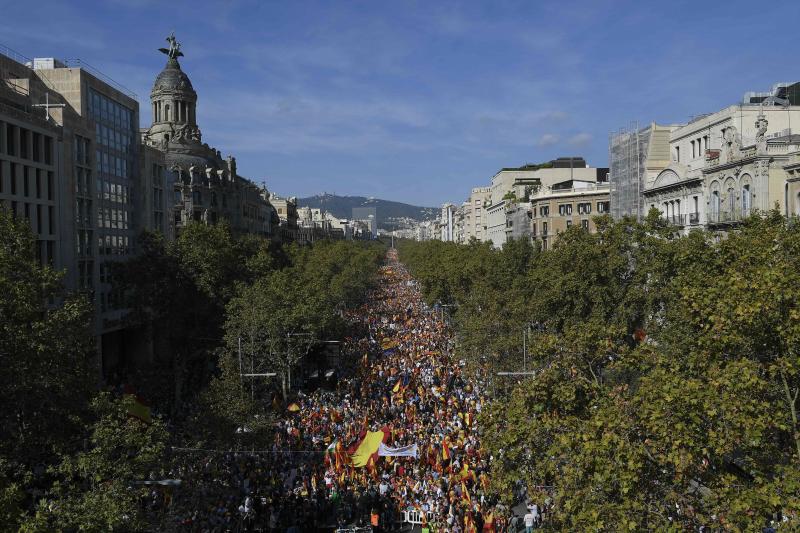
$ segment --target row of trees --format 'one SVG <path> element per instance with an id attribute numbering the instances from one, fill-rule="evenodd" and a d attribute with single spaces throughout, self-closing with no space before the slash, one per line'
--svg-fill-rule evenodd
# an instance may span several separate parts
<path id="1" fill-rule="evenodd" d="M 156 460 L 164 450 L 165 436 L 163 423 L 158 419 L 147 425 L 128 416 L 131 400 L 97 392 L 97 365 L 91 328 L 92 311 L 90 303 L 84 295 L 65 293 L 62 288 L 62 274 L 39 264 L 34 252 L 36 243 L 26 220 L 13 219 L 5 210 L 0 210 L 0 406 L 0 530 L 41 532 L 59 530 L 106 531 L 111 529 L 136 531 L 141 529 L 136 492 L 128 489 L 132 481 L 142 479 L 157 466 Z"/>
<path id="2" fill-rule="evenodd" d="M 251 393 L 240 378 L 240 359 L 258 361 L 262 371 L 278 373 L 288 386 L 292 365 L 322 341 L 339 339 L 346 327 L 342 311 L 362 301 L 375 279 L 385 249 L 378 243 L 320 242 L 311 247 L 282 245 L 251 236 L 234 236 L 226 225 L 189 225 L 175 242 L 167 243 L 157 234 L 143 234 L 137 239 L 138 256 L 113 268 L 114 285 L 128 309 L 128 326 L 151 343 L 152 356 L 129 359 L 116 379 L 133 385 L 158 413 L 170 413 L 171 435 L 162 415 L 146 422 L 130 415 L 135 412 L 134 397 L 97 389 L 102 375 L 92 329 L 93 307 L 86 295 L 64 292 L 61 273 L 40 264 L 34 253 L 36 242 L 27 222 L 0 210 L 0 406 L 0 531 L 140 531 L 149 528 L 139 500 L 148 491 L 137 481 L 168 476 L 170 465 L 169 444 L 188 445 L 200 443 L 242 447 L 248 443 L 237 436 L 236 428 L 246 428 L 249 440 L 270 427 L 270 402 L 263 387 Z"/>
<path id="3" fill-rule="evenodd" d="M 553 498 L 553 526 L 567 530 L 681 530 L 709 526 L 726 530 L 759 531 L 767 518 L 779 513 L 800 521 L 800 428 L 797 411 L 800 387 L 800 227 L 774 212 L 750 220 L 724 237 L 701 230 L 680 238 L 654 214 L 643 223 L 598 218 L 596 235 L 574 228 L 561 235 L 553 250 L 541 251 L 527 242 L 511 241 L 500 252 L 478 242 L 463 246 L 442 242 L 400 243 L 401 256 L 421 283 L 429 301 L 452 304 L 452 317 L 462 355 L 495 377 L 492 402 L 479 421 L 485 444 L 493 457 L 493 489 L 509 500 L 519 479 L 536 499 Z M 521 370 L 524 363 L 535 375 L 510 384 L 510 391 L 499 386 L 498 370 Z"/>

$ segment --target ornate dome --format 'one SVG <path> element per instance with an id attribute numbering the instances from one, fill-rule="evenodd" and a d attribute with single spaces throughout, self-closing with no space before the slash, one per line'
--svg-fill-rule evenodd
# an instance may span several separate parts
<path id="1" fill-rule="evenodd" d="M 152 94 L 163 92 L 178 92 L 189 93 L 197 97 L 189 78 L 181 69 L 177 59 L 175 58 L 169 58 L 165 67 L 158 75 L 154 83 Z"/>

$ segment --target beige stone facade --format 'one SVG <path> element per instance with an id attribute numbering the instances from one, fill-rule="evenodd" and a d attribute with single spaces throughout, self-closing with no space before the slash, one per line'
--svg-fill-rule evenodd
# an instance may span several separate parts
<path id="1" fill-rule="evenodd" d="M 530 198 L 531 228 L 531 236 L 533 240 L 539 242 L 544 250 L 551 247 L 560 234 L 572 226 L 578 226 L 590 232 L 595 232 L 596 228 L 593 217 L 600 215 L 608 214 L 610 210 L 610 187 L 608 183 L 601 183 L 574 181 L 570 180 L 548 187 L 543 187 Z"/>
<path id="2" fill-rule="evenodd" d="M 658 209 L 664 218 L 684 234 L 695 227 L 725 231 L 752 214 L 777 208 L 786 215 L 795 215 L 795 197 L 797 184 L 792 162 L 800 150 L 800 135 L 791 134 L 791 122 L 800 123 L 800 106 L 765 106 L 753 104 L 739 104 L 699 118 L 671 132 L 670 147 L 673 161 L 645 186 L 644 195 L 648 209 Z"/>
<path id="3" fill-rule="evenodd" d="M 474 238 L 481 242 L 485 240 L 487 220 L 487 215 L 485 207 L 489 201 L 491 195 L 491 191 L 490 187 L 476 187 L 471 190 L 469 198 L 467 201 L 468 207 L 465 206 L 464 215 L 464 241 L 467 242 Z"/>

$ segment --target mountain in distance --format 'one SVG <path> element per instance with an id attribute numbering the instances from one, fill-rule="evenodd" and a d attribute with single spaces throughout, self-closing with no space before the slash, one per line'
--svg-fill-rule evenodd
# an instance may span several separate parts
<path id="1" fill-rule="evenodd" d="M 412 219 L 419 221 L 434 219 L 439 215 L 440 209 L 429 207 L 421 207 L 399 202 L 356 196 L 339 196 L 327 193 L 298 199 L 298 207 L 320 208 L 331 213 L 337 218 L 350 219 L 352 215 L 352 208 L 359 207 L 375 207 L 378 220 L 378 227 L 391 230 L 401 225 L 402 219 Z"/>

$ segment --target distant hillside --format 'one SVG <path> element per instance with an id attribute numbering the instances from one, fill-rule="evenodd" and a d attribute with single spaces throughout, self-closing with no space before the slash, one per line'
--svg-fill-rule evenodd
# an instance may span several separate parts
<path id="1" fill-rule="evenodd" d="M 388 229 L 395 225 L 398 218 L 409 218 L 420 221 L 436 218 L 440 210 L 437 208 L 423 207 L 392 201 L 356 196 L 338 196 L 330 194 L 323 194 L 305 198 L 298 198 L 298 206 L 303 207 L 321 208 L 339 218 L 351 219 L 352 207 L 376 207 L 379 227 Z"/>

